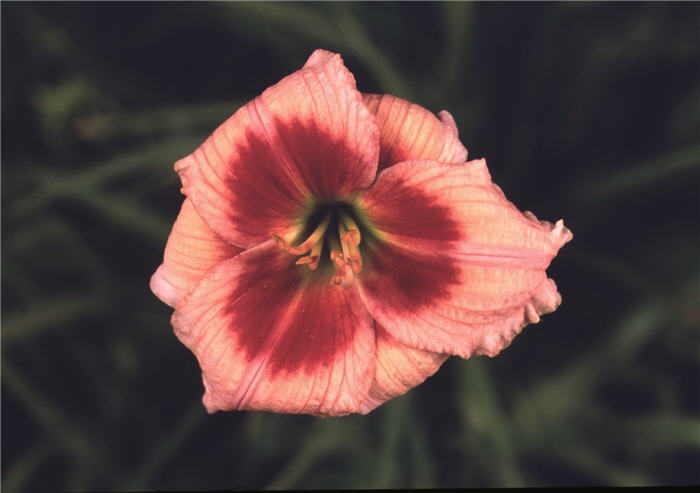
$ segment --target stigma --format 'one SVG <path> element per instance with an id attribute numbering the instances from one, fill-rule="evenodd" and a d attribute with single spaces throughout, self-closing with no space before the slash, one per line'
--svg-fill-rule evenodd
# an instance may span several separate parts
<path id="1" fill-rule="evenodd" d="M 313 230 L 303 238 L 301 234 L 305 228 L 297 228 L 282 236 L 271 234 L 279 248 L 290 255 L 298 257 L 295 262 L 298 266 L 305 266 L 311 271 L 316 271 L 324 259 L 323 254 L 334 270 L 329 283 L 335 285 L 348 287 L 353 281 L 355 275 L 362 271 L 363 265 L 361 253 L 359 248 L 362 240 L 360 229 L 349 213 L 342 211 L 332 210 L 327 212 Z"/>

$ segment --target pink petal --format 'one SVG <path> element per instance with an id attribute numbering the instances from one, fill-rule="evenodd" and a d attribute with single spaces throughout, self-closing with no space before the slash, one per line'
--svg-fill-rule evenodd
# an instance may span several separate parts
<path id="1" fill-rule="evenodd" d="M 411 160 L 430 160 L 455 164 L 460 164 L 466 161 L 467 151 L 458 138 L 458 132 L 453 117 L 446 111 L 441 111 L 438 118 L 425 108 L 394 96 L 388 95 L 363 94 L 365 104 L 376 117 L 380 133 L 380 153 L 378 171 L 400 162 Z"/>
<path id="2" fill-rule="evenodd" d="M 547 279 L 545 270 L 560 247 L 573 237 L 560 220 L 556 225 L 539 221 L 530 213 L 520 213 L 491 181 L 484 160 L 477 160 L 458 167 L 432 162 L 407 162 L 396 165 L 382 172 L 363 200 L 373 224 L 384 234 L 385 243 L 377 246 L 371 256 L 372 268 L 363 273 L 361 295 L 372 316 L 396 339 L 413 347 L 468 357 L 473 354 L 496 355 L 525 325 L 538 321 L 541 314 L 553 311 L 562 301 L 552 280 Z"/>
<path id="3" fill-rule="evenodd" d="M 341 415 L 357 411 L 367 395 L 374 371 L 374 331 L 371 320 L 355 290 L 318 282 L 304 282 L 309 271 L 296 266 L 293 258 L 281 252 L 271 240 L 222 263 L 206 275 L 202 281 L 178 303 L 172 321 L 177 336 L 196 356 L 201 366 L 205 388 L 204 403 L 208 411 L 240 409 L 321 415 Z"/>
<path id="4" fill-rule="evenodd" d="M 247 248 L 269 239 L 271 233 L 282 234 L 303 211 L 311 196 L 323 198 L 339 197 L 366 187 L 374 180 L 379 152 L 378 131 L 374 118 L 365 107 L 352 75 L 345 67 L 340 56 L 317 49 L 302 69 L 288 76 L 240 109 L 217 129 L 197 150 L 174 165 L 181 177 L 184 192 L 194 203 L 199 213 L 212 230 L 231 243 Z"/>
<path id="5" fill-rule="evenodd" d="M 171 232 L 165 249 L 163 262 L 151 278 L 150 286 L 155 295 L 169 306 L 174 307 L 178 300 L 183 296 L 212 268 L 220 262 L 236 255 L 243 250 L 224 241 L 217 235 L 213 233 L 197 213 L 189 199 L 185 199 Z"/>
<path id="6" fill-rule="evenodd" d="M 378 323 L 376 329 L 376 372 L 367 398 L 360 407 L 360 412 L 366 414 L 385 402 L 404 393 L 423 382 L 437 371 L 443 362 L 447 359 L 447 355 L 422 350 L 409 347 L 401 343 L 388 334 Z"/>

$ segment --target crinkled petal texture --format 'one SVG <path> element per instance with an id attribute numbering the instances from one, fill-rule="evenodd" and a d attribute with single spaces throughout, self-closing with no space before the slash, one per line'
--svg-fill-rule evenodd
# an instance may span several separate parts
<path id="1" fill-rule="evenodd" d="M 360 293 L 373 318 L 397 341 L 411 347 L 466 357 L 476 354 L 495 355 L 508 344 L 524 325 L 538 321 L 541 314 L 553 311 L 561 301 L 553 281 L 547 278 L 545 270 L 560 247 L 573 237 L 560 220 L 556 225 L 539 221 L 530 213 L 522 213 L 506 199 L 500 189 L 492 183 L 484 160 L 476 160 L 457 167 L 429 161 L 400 163 L 381 172 L 372 188 L 364 194 L 361 201 L 372 223 L 382 234 L 369 259 L 370 268 L 362 272 Z"/>
<path id="2" fill-rule="evenodd" d="M 212 231 L 200 217 L 189 199 L 185 199 L 167 242 L 164 254 L 164 261 L 151 278 L 150 287 L 157 297 L 173 308 L 178 300 L 200 281 L 204 274 L 220 262 L 238 254 L 242 249 L 229 244 Z"/>
<path id="3" fill-rule="evenodd" d="M 375 116 L 380 133 L 380 151 L 378 169 L 380 171 L 399 162 L 414 160 L 431 160 L 446 163 L 460 164 L 466 162 L 467 150 L 458 139 L 458 131 L 453 118 L 447 111 L 442 111 L 438 114 L 439 118 L 425 108 L 400 98 L 389 95 L 363 94 L 365 104 Z"/>
<path id="4" fill-rule="evenodd" d="M 351 73 L 344 66 L 341 57 L 322 50 L 316 50 L 302 69 L 288 76 L 240 109 L 217 129 L 198 149 L 174 165 L 183 182 L 183 191 L 193 202 L 204 221 L 222 238 L 240 247 L 249 248 L 266 241 L 271 233 L 282 234 L 291 228 L 311 198 L 341 198 L 370 185 L 375 178 L 379 151 L 379 134 L 375 120 L 364 104 Z"/>
<path id="5" fill-rule="evenodd" d="M 217 410 L 248 409 L 335 416 L 356 412 L 367 396 L 374 373 L 375 336 L 373 322 L 363 305 L 356 290 L 332 285 L 328 282 L 307 282 L 308 271 L 303 270 L 275 246 L 272 240 L 221 263 L 206 275 L 198 286 L 178 302 L 172 321 L 177 336 L 196 356 L 202 369 L 205 388 L 204 404 L 211 413 Z"/>
<path id="6" fill-rule="evenodd" d="M 412 388 L 424 382 L 426 378 L 434 374 L 449 355 L 414 348 L 403 344 L 387 333 L 385 329 L 376 323 L 375 353 L 376 357 L 376 371 L 367 398 L 362 403 L 359 410 L 362 414 L 366 414 L 385 402 L 395 397 L 402 395 Z"/>
<path id="7" fill-rule="evenodd" d="M 449 355 L 497 354 L 526 324 L 555 309 L 561 298 L 544 269 L 571 235 L 560 220 L 555 226 L 518 211 L 491 181 L 484 160 L 468 162 L 452 116 L 443 110 L 437 116 L 419 106 L 391 95 L 361 95 L 340 56 L 318 49 L 301 69 L 287 77 L 238 110 L 195 151 L 175 164 L 187 196 L 166 246 L 164 261 L 151 279 L 152 291 L 175 309 L 172 320 L 176 335 L 198 357 L 205 389 L 204 403 L 208 411 L 242 409 L 335 416 L 356 412 L 366 413 L 417 385 L 436 372 Z M 330 282 L 330 272 L 309 270 L 277 246 L 269 235 L 290 235 L 315 201 L 349 201 L 366 217 L 368 230 L 360 246 L 364 268 L 350 285 L 336 286 Z"/>
<path id="8" fill-rule="evenodd" d="M 463 164 L 467 157 L 467 150 L 459 140 L 457 127 L 453 118 L 449 112 L 443 110 L 437 116 L 421 106 L 391 95 L 363 94 L 364 102 L 376 118 L 380 134 L 380 151 L 378 169 L 380 171 L 400 162 L 418 160 L 430 160 L 450 164 Z M 422 382 L 437 371 L 448 355 L 407 346 L 399 342 L 387 333 L 381 326 L 377 325 L 376 349 L 377 371 L 367 400 L 362 404 L 361 412 L 366 413 L 388 400 L 404 393 Z"/>

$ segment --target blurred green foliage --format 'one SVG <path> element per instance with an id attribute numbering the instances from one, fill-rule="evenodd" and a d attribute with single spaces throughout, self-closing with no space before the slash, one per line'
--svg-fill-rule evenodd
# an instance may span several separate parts
<path id="1" fill-rule="evenodd" d="M 196 3 L 2 3 L 2 480 L 4 491 L 274 488 L 397 488 L 410 487 L 698 484 L 700 480 L 699 310 L 698 305 L 700 117 L 699 3 Z M 237 107 L 298 67 L 319 46 L 341 53 L 362 91 L 397 94 L 434 110 L 451 110 L 472 157 L 487 157 L 494 179 L 517 205 L 551 221 L 563 217 L 576 236 L 548 269 L 565 298 L 561 309 L 525 330 L 498 358 L 451 359 L 428 382 L 368 415 L 328 419 L 249 412 L 206 414 L 200 401 L 202 390 L 196 359 L 171 334 L 169 311 L 147 289 L 182 199 L 172 163 L 192 150 Z"/>

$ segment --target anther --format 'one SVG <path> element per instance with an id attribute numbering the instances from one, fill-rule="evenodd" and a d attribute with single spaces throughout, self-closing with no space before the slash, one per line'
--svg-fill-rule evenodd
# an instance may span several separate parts
<path id="1" fill-rule="evenodd" d="M 339 244 L 338 239 L 332 235 L 328 238 L 330 249 L 330 258 L 334 266 L 334 275 L 331 281 L 332 284 L 336 285 L 340 285 L 343 281 L 345 277 L 346 265 L 344 254 L 343 255 L 341 244 Z"/>
<path id="2" fill-rule="evenodd" d="M 309 237 L 300 244 L 296 246 L 292 246 L 287 242 L 285 250 L 294 255 L 300 255 L 305 253 L 312 249 L 316 244 L 320 243 L 328 227 L 332 215 L 328 213 L 311 234 Z"/>
<path id="3" fill-rule="evenodd" d="M 320 241 L 313 246 L 309 255 L 300 257 L 296 262 L 297 265 L 302 265 L 306 264 L 311 271 L 316 270 L 318 266 L 320 261 L 320 257 L 323 245 L 324 244 Z"/>
<path id="4" fill-rule="evenodd" d="M 347 214 L 343 213 L 341 216 L 342 225 L 346 231 L 343 235 L 342 240 L 343 242 L 347 242 L 355 246 L 359 245 L 361 241 L 361 236 L 359 228 L 352 218 Z"/>
<path id="5" fill-rule="evenodd" d="M 345 278 L 346 268 L 346 264 L 342 253 L 338 251 L 331 251 L 330 256 L 334 266 L 334 275 L 331 281 L 333 285 L 340 285 Z"/>
<path id="6" fill-rule="evenodd" d="M 349 247 L 349 259 L 352 270 L 356 275 L 361 272 L 363 267 L 361 255 L 359 249 L 356 245 L 351 244 Z"/>
<path id="7" fill-rule="evenodd" d="M 349 213 L 334 211 L 328 211 L 307 238 L 297 245 L 292 245 L 293 241 L 298 241 L 300 229 L 290 230 L 282 235 L 272 234 L 277 246 L 288 254 L 299 256 L 296 260 L 296 265 L 306 265 L 309 270 L 315 271 L 319 267 L 323 250 L 327 248 L 334 272 L 330 282 L 334 285 L 342 285 L 347 287 L 352 284 L 354 275 L 360 273 L 364 267 L 359 247 L 361 240 L 360 229 Z M 337 230 L 332 232 L 327 231 L 332 222 Z"/>
<path id="8" fill-rule="evenodd" d="M 289 241 L 278 235 L 273 233 L 269 234 L 271 235 L 275 242 L 277 247 L 284 251 L 288 251 L 289 245 Z"/>

